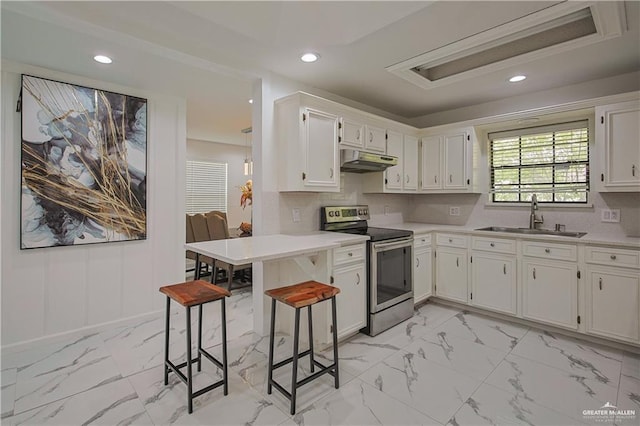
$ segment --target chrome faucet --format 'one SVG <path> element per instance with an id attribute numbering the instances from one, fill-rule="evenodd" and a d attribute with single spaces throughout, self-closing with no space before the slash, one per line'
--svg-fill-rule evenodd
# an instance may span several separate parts
<path id="1" fill-rule="evenodd" d="M 538 225 L 544 223 L 544 218 L 541 214 L 539 219 L 536 215 L 536 211 L 538 210 L 538 203 L 536 194 L 533 194 L 531 198 L 531 207 L 530 214 L 529 229 L 538 229 Z"/>

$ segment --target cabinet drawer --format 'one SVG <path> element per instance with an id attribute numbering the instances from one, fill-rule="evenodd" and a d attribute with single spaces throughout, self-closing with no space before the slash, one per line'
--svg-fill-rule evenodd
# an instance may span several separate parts
<path id="1" fill-rule="evenodd" d="M 428 234 L 424 235 L 414 236 L 414 248 L 429 246 L 431 245 L 431 234 Z"/>
<path id="2" fill-rule="evenodd" d="M 522 245 L 524 255 L 528 256 L 558 260 L 577 261 L 577 245 L 563 244 L 525 241 Z"/>
<path id="3" fill-rule="evenodd" d="M 333 265 L 341 265 L 359 261 L 364 261 L 366 253 L 365 247 L 364 243 L 359 245 L 352 245 L 334 249 L 333 253 L 334 253 Z"/>
<path id="4" fill-rule="evenodd" d="M 448 234 L 437 234 L 436 241 L 438 246 L 442 246 L 463 248 L 467 248 L 468 244 L 466 235 Z"/>
<path id="5" fill-rule="evenodd" d="M 586 253 L 585 258 L 587 263 L 601 264 L 606 265 L 636 268 L 640 268 L 640 251 L 632 250 L 618 249 L 602 247 L 586 247 Z"/>
<path id="6" fill-rule="evenodd" d="M 507 239 L 498 238 L 472 237 L 472 248 L 475 250 L 480 250 L 493 252 L 506 253 L 512 254 L 516 252 L 516 241 Z"/>

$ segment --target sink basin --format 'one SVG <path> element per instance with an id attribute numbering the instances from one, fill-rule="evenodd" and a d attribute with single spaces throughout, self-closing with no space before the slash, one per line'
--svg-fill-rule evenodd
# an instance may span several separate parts
<path id="1" fill-rule="evenodd" d="M 481 228 L 475 229 L 480 231 L 501 232 L 521 234 L 540 235 L 549 235 L 579 238 L 587 234 L 584 232 L 574 232 L 558 231 L 542 229 L 519 228 L 515 228 L 501 227 L 492 226 L 490 227 Z"/>

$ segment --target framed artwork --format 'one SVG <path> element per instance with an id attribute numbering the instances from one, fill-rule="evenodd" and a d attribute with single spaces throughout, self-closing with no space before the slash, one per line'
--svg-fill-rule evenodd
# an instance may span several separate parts
<path id="1" fill-rule="evenodd" d="M 140 98 L 26 75 L 22 75 L 21 136 L 21 249 L 27 249 L 146 239 L 147 100 Z"/>

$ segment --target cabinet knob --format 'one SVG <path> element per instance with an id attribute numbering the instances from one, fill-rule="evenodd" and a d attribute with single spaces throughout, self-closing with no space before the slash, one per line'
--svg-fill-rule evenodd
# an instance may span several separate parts
<path id="1" fill-rule="evenodd" d="M 492 241 L 490 244 L 490 247 L 495 247 L 495 245 Z"/>
<path id="2" fill-rule="evenodd" d="M 613 254 L 611 256 L 610 254 L 610 259 L 612 260 L 616 260 L 617 258 L 617 256 Z"/>
<path id="3" fill-rule="evenodd" d="M 424 243 L 426 242 L 426 239 L 422 239 L 421 242 Z"/>
<path id="4" fill-rule="evenodd" d="M 450 238 L 448 239 L 449 243 L 452 243 L 452 239 Z"/>
<path id="5" fill-rule="evenodd" d="M 416 267 L 420 267 L 418 266 L 420 265 L 419 258 L 416 258 Z"/>
<path id="6" fill-rule="evenodd" d="M 545 253 L 549 254 L 551 250 L 549 248 L 545 248 Z"/>
<path id="7" fill-rule="evenodd" d="M 348 254 L 349 257 L 352 257 L 353 255 L 352 251 L 351 253 L 350 251 Z"/>
<path id="8" fill-rule="evenodd" d="M 359 285 L 361 280 L 360 281 L 360 277 L 359 273 L 356 273 L 357 281 L 356 280 L 356 285 Z"/>

